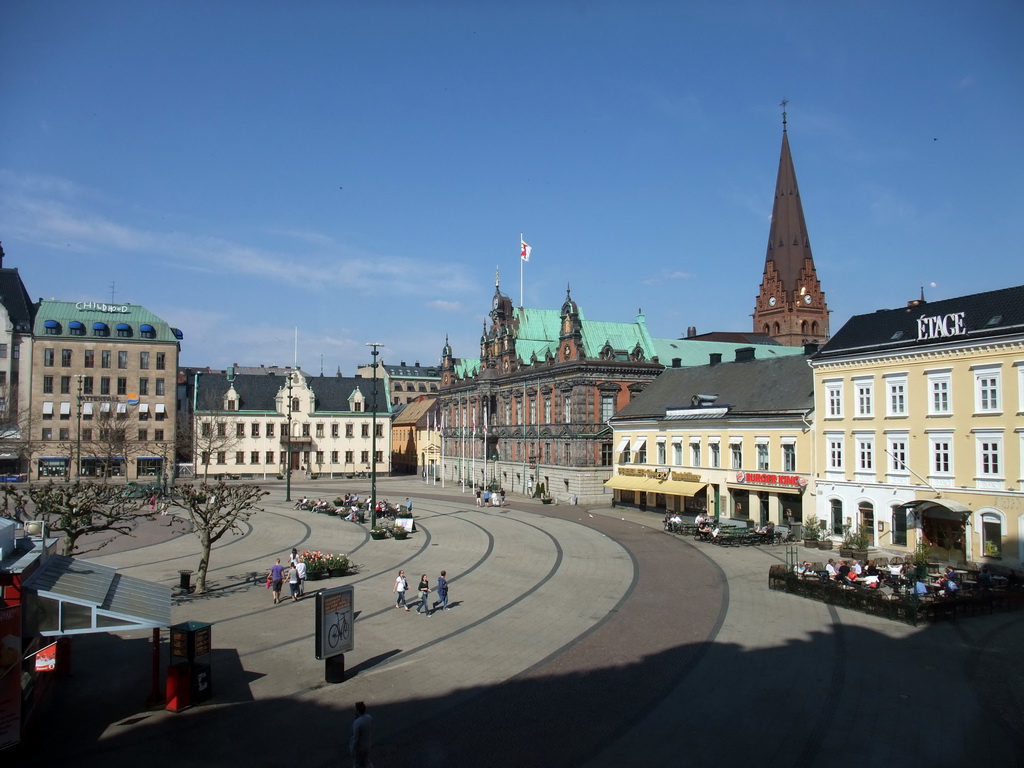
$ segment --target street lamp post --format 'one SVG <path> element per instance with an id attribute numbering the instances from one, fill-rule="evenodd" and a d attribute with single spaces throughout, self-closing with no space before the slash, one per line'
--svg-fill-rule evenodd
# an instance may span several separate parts
<path id="1" fill-rule="evenodd" d="M 77 388 L 77 424 L 76 447 L 76 481 L 80 481 L 81 477 L 81 423 L 83 395 L 83 374 L 77 374 L 78 381 Z"/>
<path id="2" fill-rule="evenodd" d="M 291 476 L 292 462 L 291 439 L 292 405 L 292 372 L 289 372 L 287 386 L 287 428 L 286 439 L 286 494 L 285 501 L 291 501 L 290 491 L 291 487 Z"/>
<path id="3" fill-rule="evenodd" d="M 376 420 L 378 404 L 377 395 L 377 365 L 378 347 L 384 347 L 384 343 L 370 342 L 365 345 L 372 348 L 373 368 L 373 385 L 371 401 L 371 422 L 371 485 L 370 508 L 370 520 L 371 528 L 376 528 Z"/>

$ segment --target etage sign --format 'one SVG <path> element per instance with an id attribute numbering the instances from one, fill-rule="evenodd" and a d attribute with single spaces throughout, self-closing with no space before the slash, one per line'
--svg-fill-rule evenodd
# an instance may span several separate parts
<path id="1" fill-rule="evenodd" d="M 938 339 L 960 335 L 967 332 L 964 317 L 964 311 L 940 316 L 923 316 L 917 319 L 917 334 L 918 340 Z"/>

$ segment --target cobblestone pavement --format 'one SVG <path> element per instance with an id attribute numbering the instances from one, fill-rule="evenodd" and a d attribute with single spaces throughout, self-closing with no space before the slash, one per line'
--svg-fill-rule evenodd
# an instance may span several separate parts
<path id="1" fill-rule="evenodd" d="M 990 764 L 1024 765 L 1024 681 L 1020 661 L 1024 627 L 1021 614 L 1004 614 L 914 628 L 767 590 L 768 567 L 784 559 L 784 548 L 717 548 L 664 533 L 659 515 L 630 510 L 549 505 L 510 496 L 507 509 L 476 508 L 470 494 L 399 478 L 381 478 L 377 496 L 415 499 L 418 531 L 405 541 L 371 541 L 364 526 L 292 509 L 279 483 L 269 483 L 269 499 L 242 535 L 223 541 L 213 550 L 208 595 L 176 598 L 172 619 L 213 622 L 212 700 L 181 713 L 147 708 L 151 651 L 149 633 L 100 634 L 75 640 L 73 676 L 59 679 L 48 707 L 19 752 L 41 766 L 344 766 L 353 702 L 365 700 L 374 718 L 376 768 L 448 766 L 717 766 L 754 761 L 763 766 L 827 766 L 854 763 L 954 766 L 982 758 Z M 313 599 L 275 605 L 257 577 L 293 548 L 349 553 L 358 572 L 308 586 L 356 585 L 356 648 L 346 655 L 346 682 L 328 685 L 313 650 Z M 132 575 L 176 586 L 179 569 L 196 567 L 198 547 L 195 537 L 164 518 L 105 548 L 91 558 Z M 413 587 L 425 571 L 433 584 L 440 569 L 448 570 L 453 610 L 426 618 L 394 609 L 392 586 L 398 568 L 404 568 Z M 368 481 L 294 482 L 292 498 L 368 491 Z"/>

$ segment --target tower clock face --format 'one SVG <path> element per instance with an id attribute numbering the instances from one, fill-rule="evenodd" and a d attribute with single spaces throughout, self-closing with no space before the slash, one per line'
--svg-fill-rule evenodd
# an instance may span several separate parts
<path id="1" fill-rule="evenodd" d="M 492 305 L 492 309 L 497 310 L 499 306 L 500 301 L 498 296 L 497 295 L 493 298 Z"/>
<path id="2" fill-rule="evenodd" d="M 804 297 L 804 302 L 806 305 L 810 305 L 812 303 L 812 299 L 811 295 L 807 294 Z"/>
<path id="3" fill-rule="evenodd" d="M 776 297 L 773 296 L 768 299 L 768 305 L 772 307 L 776 305 L 777 301 Z"/>

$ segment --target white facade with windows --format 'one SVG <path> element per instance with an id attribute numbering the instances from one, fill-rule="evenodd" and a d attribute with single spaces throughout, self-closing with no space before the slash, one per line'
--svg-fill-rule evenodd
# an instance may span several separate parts
<path id="1" fill-rule="evenodd" d="M 921 541 L 948 559 L 1018 566 L 1024 558 L 1024 289 L 1019 287 L 853 317 L 813 358 L 817 412 L 823 415 L 816 426 L 818 454 L 816 513 L 837 537 L 847 527 L 866 531 L 873 546 L 911 550 Z"/>

